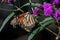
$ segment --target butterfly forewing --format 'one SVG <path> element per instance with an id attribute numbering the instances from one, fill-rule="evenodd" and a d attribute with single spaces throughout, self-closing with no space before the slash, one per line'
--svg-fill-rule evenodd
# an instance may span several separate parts
<path id="1" fill-rule="evenodd" d="M 28 12 L 21 14 L 18 16 L 17 22 L 18 21 L 17 23 L 19 24 L 21 28 L 25 29 L 27 31 L 31 31 L 29 30 L 33 28 L 35 24 L 35 20 L 33 16 Z M 16 21 L 16 20 L 12 20 L 15 21 Z M 12 21 L 12 23 L 13 23 L 13 22 Z M 20 24 L 21 24 L 22 25 L 20 25 Z M 15 23 L 16 23 L 16 22 L 15 22 Z"/>

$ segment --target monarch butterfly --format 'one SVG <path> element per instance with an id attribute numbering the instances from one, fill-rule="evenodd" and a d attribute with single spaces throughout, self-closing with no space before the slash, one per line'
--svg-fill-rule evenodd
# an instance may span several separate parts
<path id="1" fill-rule="evenodd" d="M 20 15 L 19 14 L 17 19 L 15 18 L 11 21 L 11 25 L 16 25 L 17 23 L 21 26 L 20 27 L 24 29 L 28 32 L 32 31 L 31 30 L 35 25 L 35 20 L 33 16 L 28 12 L 24 13 Z"/>

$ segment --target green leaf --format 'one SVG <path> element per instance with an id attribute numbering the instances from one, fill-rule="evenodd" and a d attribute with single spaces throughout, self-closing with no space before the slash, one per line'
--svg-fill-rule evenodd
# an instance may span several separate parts
<path id="1" fill-rule="evenodd" d="M 45 29 L 45 27 L 47 27 L 47 25 L 50 25 L 54 21 L 52 17 L 51 18 L 50 17 L 47 18 L 38 24 L 41 24 L 44 21 L 45 23 L 41 25 L 41 26 L 36 29 L 30 35 L 28 38 L 28 40 L 35 40 L 33 39 L 34 38 L 34 36 Z M 49 19 L 49 20 L 46 19 Z M 52 19 L 51 18 L 52 18 Z M 49 21 L 50 20 L 50 21 Z"/>
<path id="2" fill-rule="evenodd" d="M 51 20 L 53 20 L 53 18 L 51 17 L 47 17 L 46 19 L 39 23 L 42 24 L 43 24 Z"/>
<path id="3" fill-rule="evenodd" d="M 9 14 L 5 20 L 4 20 L 0 29 L 0 33 L 1 32 L 3 28 L 4 28 L 6 24 L 12 17 L 15 13 L 13 11 L 11 14 L 10 12 L 10 16 Z"/>
<path id="4" fill-rule="evenodd" d="M 31 3 L 32 7 L 33 6 L 36 7 L 42 4 L 36 3 Z M 26 6 L 28 6 L 31 4 L 30 3 L 27 3 L 20 7 L 21 8 L 22 8 Z"/>

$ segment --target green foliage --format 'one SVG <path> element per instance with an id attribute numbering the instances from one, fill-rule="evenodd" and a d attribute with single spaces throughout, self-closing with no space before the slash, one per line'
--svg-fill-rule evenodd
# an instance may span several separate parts
<path id="1" fill-rule="evenodd" d="M 52 17 L 49 17 L 47 18 L 41 22 L 38 23 L 41 25 L 41 26 L 36 29 L 32 32 L 28 38 L 28 40 L 35 40 L 33 39 L 34 37 L 34 36 L 40 32 L 46 28 L 44 27 L 48 27 L 49 26 L 46 26 L 50 24 L 54 21 Z"/>
<path id="2" fill-rule="evenodd" d="M 54 18 L 50 17 L 47 17 L 46 19 L 39 23 L 40 24 L 45 24 L 45 23 L 50 21 Z"/>
<path id="3" fill-rule="evenodd" d="M 4 20 L 0 29 L 0 33 L 2 30 L 5 26 L 8 21 L 12 18 L 15 13 L 13 12 L 11 13 L 9 13 L 11 14 L 7 16 L 5 20 Z"/>
<path id="4" fill-rule="evenodd" d="M 42 4 L 36 3 L 31 3 L 31 5 L 31 6 L 36 7 Z M 29 6 L 30 4 L 30 3 L 27 3 L 20 7 L 21 8 L 22 8 L 26 6 Z"/>

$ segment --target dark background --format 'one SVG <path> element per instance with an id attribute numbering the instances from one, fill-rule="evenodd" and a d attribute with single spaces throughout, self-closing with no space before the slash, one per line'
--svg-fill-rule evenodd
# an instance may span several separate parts
<path id="1" fill-rule="evenodd" d="M 14 30 L 13 27 L 10 24 L 11 18 L 8 23 L 5 25 L 5 27 L 3 28 L 2 32 L 0 32 L 0 40 L 27 40 L 29 34 L 31 34 L 25 31 L 25 30 L 19 27 L 16 28 Z M 56 36 L 53 35 L 54 35 L 45 29 L 42 32 L 36 35 L 36 37 L 35 40 L 55 40 L 55 38 Z M 4 20 L 11 13 L 11 11 L 2 10 L 2 9 L 0 9 L 0 27 L 2 25 L 2 23 Z M 3 9 L 8 9 L 8 10 L 16 9 L 14 7 L 10 7 L 9 5 L 6 4 L 2 4 L 0 3 L 0 8 L 3 8 Z M 20 3 L 20 6 L 22 6 L 24 4 L 28 2 L 30 2 L 28 0 L 21 0 L 21 1 L 17 0 L 17 2 L 13 4 L 16 5 L 19 7 L 19 5 L 16 4 L 19 4 Z M 52 30 L 58 34 L 58 28 L 53 25 L 51 27 L 49 27 Z M 25 12 L 29 10 L 29 6 L 22 8 Z M 32 0 L 32 2 L 41 2 L 42 3 L 43 1 L 40 1 L 40 0 Z M 49 0 L 48 2 L 50 2 Z M 45 18 L 45 17 L 42 17 Z M 18 3 L 18 2 L 20 2 Z M 41 19 L 42 20 L 42 18 Z M 17 12 L 16 13 L 17 13 Z M 19 12 L 18 13 L 19 13 Z M 16 14 L 17 15 L 17 14 Z M 37 25 L 36 25 L 37 26 Z M 56 31 L 55 31 L 56 30 Z"/>

